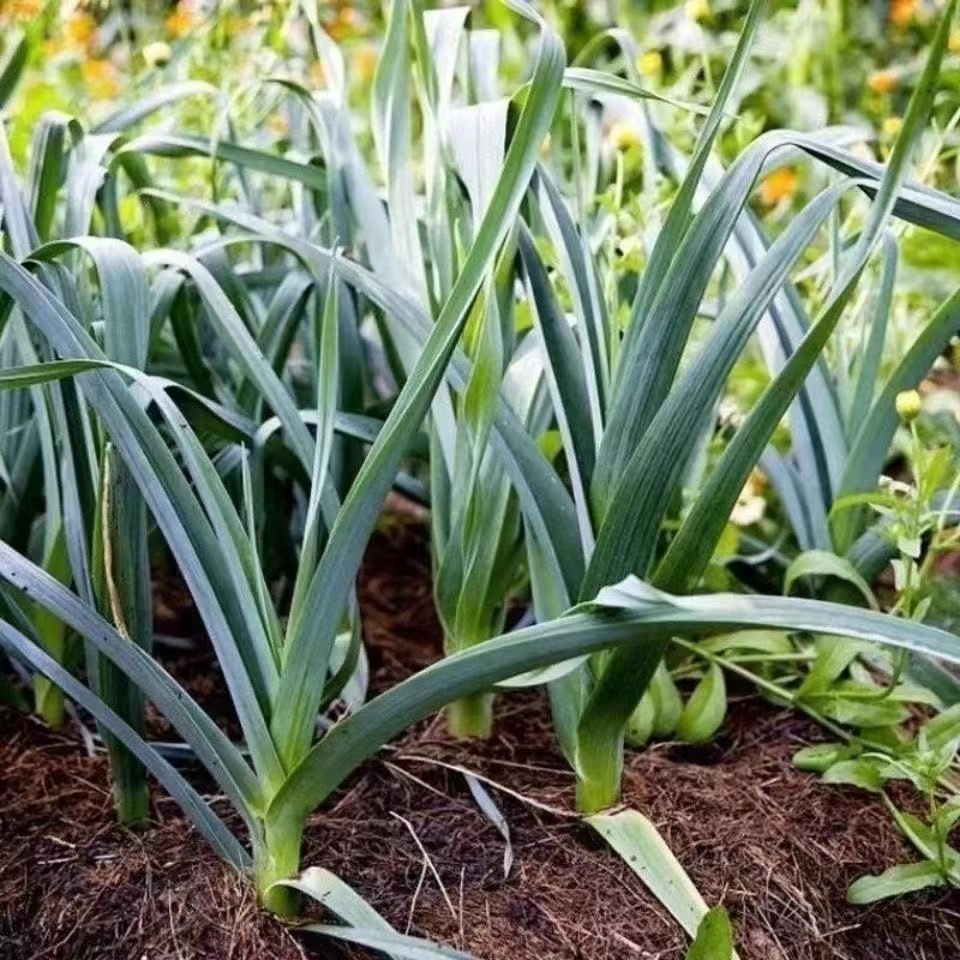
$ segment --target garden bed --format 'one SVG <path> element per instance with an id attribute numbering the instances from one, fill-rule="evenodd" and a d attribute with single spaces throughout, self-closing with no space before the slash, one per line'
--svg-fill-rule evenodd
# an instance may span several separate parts
<path id="1" fill-rule="evenodd" d="M 610 960 L 681 956 L 685 938 L 622 861 L 574 818 L 543 809 L 572 810 L 573 777 L 556 749 L 544 696 L 530 692 L 500 701 L 495 735 L 488 743 L 455 744 L 437 719 L 420 725 L 362 768 L 309 825 L 302 864 L 327 866 L 352 884 L 397 928 L 455 944 L 483 958 Z M 709 904 L 722 902 L 732 915 L 742 960 L 815 960 L 833 958 L 900 960 L 906 955 L 943 960 L 960 956 L 960 891 L 921 894 L 863 909 L 845 904 L 845 888 L 856 877 L 913 857 L 879 800 L 861 791 L 824 785 L 791 765 L 796 748 L 820 738 L 817 728 L 803 718 L 765 703 L 748 689 L 735 689 L 724 731 L 705 748 L 660 744 L 628 756 L 623 801 L 651 816 Z M 173 803 L 157 791 L 149 828 L 125 831 L 113 821 L 105 759 L 88 756 L 75 729 L 54 732 L 5 708 L 0 713 L 0 950 L 1 960 L 83 960 L 97 958 L 276 960 L 339 955 L 327 944 L 299 942 L 258 908 L 249 887 L 213 856 Z M 426 529 L 406 518 L 389 514 L 368 552 L 359 588 L 375 692 L 440 656 L 440 637 L 431 602 Z M 515 860 L 504 879 L 504 840 L 473 800 L 462 775 L 439 764 L 461 764 L 539 805 L 490 789 L 510 825 Z M 200 656 L 191 654 L 167 664 L 208 705 L 217 703 L 218 684 Z M 158 610 L 159 630 L 191 619 L 166 589 L 167 611 Z M 418 845 L 422 844 L 444 885 L 441 890 Z"/>

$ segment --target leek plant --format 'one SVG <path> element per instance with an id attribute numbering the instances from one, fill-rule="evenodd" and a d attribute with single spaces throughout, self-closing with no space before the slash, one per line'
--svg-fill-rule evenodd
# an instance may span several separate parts
<path id="1" fill-rule="evenodd" d="M 429 313 L 431 300 L 442 302 L 450 293 L 465 250 L 469 248 L 490 204 L 507 146 L 508 98 L 496 98 L 498 34 L 466 29 L 467 7 L 421 12 L 415 4 L 395 3 L 390 9 L 385 42 L 372 90 L 372 127 L 381 168 L 388 187 L 388 211 L 394 250 L 406 252 L 401 259 L 409 293 Z M 436 609 L 443 628 L 447 655 L 480 644 L 503 631 L 508 593 L 519 585 L 523 543 L 515 492 L 488 440 L 496 410 L 497 389 L 505 376 L 526 384 L 531 378 L 516 374 L 537 360 L 533 350 L 513 358 L 512 235 L 496 263 L 488 270 L 465 327 L 462 343 L 473 368 L 464 396 L 455 399 L 444 385 L 435 394 L 430 417 L 430 523 Z M 488 736 L 492 726 L 492 695 L 484 691 L 448 705 L 446 715 L 450 732 L 459 737 Z M 415 67 L 421 72 L 415 95 L 424 130 L 424 229 L 420 232 L 411 203 L 414 151 L 410 120 Z M 398 379 L 407 376 L 418 349 L 406 332 L 384 330 L 399 360 Z M 535 386 L 514 397 L 513 411 L 528 429 L 535 414 Z M 472 92 L 477 102 L 466 106 L 455 101 L 454 89 L 459 73 L 460 87 Z M 485 57 L 468 56 L 459 70 L 461 49 L 473 54 L 480 47 Z"/>
<path id="2" fill-rule="evenodd" d="M 537 607 L 550 619 L 456 652 L 329 725 L 317 722 L 359 657 L 353 588 L 362 555 L 399 468 L 434 407 L 441 385 L 466 401 L 484 353 L 469 357 L 458 345 L 489 290 L 513 234 L 517 237 L 538 316 L 544 368 L 557 412 L 571 371 L 580 355 L 564 319 L 556 319 L 519 215 L 528 192 L 543 190 L 580 277 L 594 269 L 537 164 L 565 83 L 578 89 L 637 88 L 581 69 L 567 73 L 560 39 L 524 2 L 509 4 L 538 28 L 538 47 L 529 83 L 513 98 L 502 164 L 443 297 L 420 296 L 397 271 L 392 233 L 412 225 L 387 220 L 344 137 L 344 116 L 328 112 L 335 89 L 316 99 L 286 85 L 333 159 L 317 178 L 315 166 L 221 139 L 163 136 L 110 143 L 84 167 L 94 190 L 79 197 L 106 210 L 80 228 L 121 232 L 118 171 L 144 186 L 148 151 L 225 157 L 243 179 L 256 172 L 313 185 L 310 195 L 349 200 L 341 225 L 310 218 L 280 228 L 253 210 L 142 190 L 154 210 L 175 199 L 233 229 L 213 245 L 214 257 L 238 244 L 272 255 L 249 279 L 253 290 L 271 266 L 309 276 L 315 303 L 311 374 L 297 391 L 280 374 L 286 355 L 254 310 L 252 331 L 228 293 L 232 271 L 221 271 L 222 284 L 196 256 L 165 248 L 140 255 L 118 235 L 72 239 L 92 256 L 101 306 L 117 307 L 124 322 L 162 339 L 169 321 L 185 354 L 198 325 L 171 314 L 174 288 L 185 287 L 204 317 L 226 371 L 246 385 L 240 392 L 211 378 L 200 388 L 143 369 L 143 359 L 111 356 L 106 329 L 81 306 L 56 263 L 62 245 L 36 245 L 22 226 L 30 217 L 5 157 L 0 157 L 5 253 L 0 254 L 0 316 L 28 331 L 44 353 L 0 372 L 4 390 L 69 385 L 92 436 L 103 437 L 98 526 L 119 529 L 116 481 L 121 465 L 183 575 L 205 625 L 243 732 L 243 745 L 233 744 L 182 687 L 136 641 L 123 604 L 114 598 L 119 544 L 104 537 L 106 610 L 78 584 L 65 585 L 11 543 L 0 543 L 0 579 L 5 583 L 0 647 L 60 687 L 134 755 L 176 800 L 218 854 L 250 874 L 266 907 L 287 914 L 296 907 L 288 880 L 298 872 L 304 824 L 358 766 L 408 726 L 461 698 L 476 696 L 505 681 L 534 683 L 563 673 L 562 686 L 602 667 L 577 733 L 579 743 L 604 749 L 576 754 L 586 805 L 595 805 L 617 764 L 608 743 L 615 744 L 669 638 L 761 628 L 801 630 L 873 641 L 960 663 L 956 637 L 922 624 L 897 622 L 872 611 L 792 598 L 671 595 L 627 574 L 644 565 L 609 556 L 618 535 L 632 551 L 647 542 L 624 497 L 662 479 L 633 476 L 651 457 L 627 458 L 623 487 L 612 486 L 588 566 L 586 490 L 570 448 L 571 495 L 495 378 L 487 435 L 520 503 Z M 24 596 L 83 638 L 91 651 L 111 662 L 167 717 L 243 821 L 242 831 L 232 830 L 179 771 L 110 703 L 89 673 L 85 684 L 51 656 L 20 602 Z M 354 473 L 335 468 L 336 431 L 362 429 L 343 415 L 342 362 L 359 330 L 346 329 L 344 303 L 375 319 L 408 354 L 394 366 L 402 381 L 382 425 L 362 436 L 369 449 Z M 266 532 L 258 519 L 258 456 L 270 448 L 301 477 L 307 495 L 292 594 L 285 610 L 276 602 L 260 549 Z M 775 244 L 748 293 L 772 297 L 788 267 L 849 184 L 844 180 Z M 688 229 L 722 249 L 725 231 L 702 226 L 707 215 L 732 223 L 772 143 L 765 143 L 729 175 L 736 186 L 720 191 Z M 901 186 L 905 146 L 882 182 L 862 170 L 851 183 L 878 194 L 883 216 L 898 200 L 905 216 L 931 216 L 939 199 Z M 736 350 L 712 349 L 700 366 L 705 390 L 716 389 Z M 807 337 L 788 366 L 798 388 L 822 344 Z M 630 337 L 668 328 L 655 320 L 675 313 L 664 306 L 625 339 L 618 370 L 633 356 Z M 718 334 L 741 338 L 763 308 L 717 321 Z M 356 229 L 350 257 L 323 244 L 322 232 Z M 916 135 L 933 83 L 928 77 L 924 96 L 905 124 L 905 145 Z M 843 169 L 854 160 L 797 137 L 803 147 Z M 677 245 L 689 227 L 682 203 L 663 242 Z M 673 423 L 654 432 L 656 443 L 691 439 Z M 710 409 L 697 392 L 676 411 L 679 417 Z M 571 673 L 569 665 L 611 647 L 620 651 Z M 776 419 L 769 411 L 752 440 L 762 448 Z M 687 248 L 671 259 L 708 270 Z M 202 379 L 201 351 L 181 359 Z M 716 132 L 722 105 L 708 118 L 707 144 Z M 620 386 L 602 422 L 612 422 Z M 673 467 L 682 450 L 655 463 Z"/>
<path id="3" fill-rule="evenodd" d="M 889 165 L 883 170 L 857 159 L 829 138 L 770 132 L 759 139 L 714 184 L 696 216 L 690 216 L 711 148 L 765 4 L 753 3 L 737 50 L 670 211 L 652 249 L 631 306 L 629 323 L 621 341 L 609 324 L 618 304 L 605 309 L 588 236 L 571 218 L 546 172 L 540 173 L 539 214 L 559 252 L 564 278 L 574 291 L 576 336 L 572 334 L 532 242 L 521 244 L 530 297 L 543 338 L 546 365 L 581 531 L 583 575 L 564 582 L 543 569 L 544 542 L 528 531 L 531 577 L 540 618 L 554 616 L 574 598 L 590 600 L 601 587 L 633 572 L 659 588 L 684 592 L 695 587 L 715 550 L 737 496 L 787 410 L 803 388 L 794 419 L 798 460 L 811 466 L 802 486 L 813 498 L 837 467 L 837 450 L 830 437 L 843 437 L 818 361 L 883 233 L 891 213 L 955 237 L 958 208 L 954 200 L 906 182 L 908 160 L 930 109 L 956 3 L 946 9 Z M 561 743 L 578 776 L 580 806 L 590 811 L 612 805 L 618 797 L 624 732 L 649 687 L 674 724 L 677 719 L 675 694 L 658 666 L 665 648 L 648 645 L 601 656 L 553 681 L 553 706 Z M 738 355 L 762 320 L 778 348 L 772 359 L 773 380 L 688 505 L 679 510 L 683 488 L 712 429 L 713 410 Z M 799 150 L 844 175 L 810 202 L 768 248 L 743 210 L 758 175 Z M 843 254 L 837 279 L 818 317 L 812 322 L 802 314 L 788 274 L 846 194 L 860 189 L 875 199 L 862 227 Z M 702 346 L 680 367 L 707 284 L 729 248 L 749 268 L 737 288 L 727 296 Z M 930 334 L 928 349 L 956 326 L 952 299 L 935 323 L 940 339 Z M 887 422 L 895 415 L 888 395 L 870 416 Z M 919 377 L 925 355 L 919 351 L 908 367 Z M 860 452 L 848 462 L 856 474 L 867 467 Z M 864 438 L 877 435 L 877 422 L 870 423 Z M 669 519 L 676 533 L 664 536 L 664 521 Z"/>
<path id="4" fill-rule="evenodd" d="M 125 466 L 96 429 L 73 383 L 52 382 L 23 394 L 5 394 L 1 400 L 8 429 L 5 438 L 14 468 L 3 496 L 0 536 L 36 558 L 45 571 L 73 589 L 110 619 L 129 641 L 149 650 L 153 639 L 145 505 Z M 11 252 L 18 258 L 31 258 L 51 289 L 70 301 L 74 310 L 98 327 L 104 355 L 117 362 L 141 366 L 146 362 L 148 339 L 148 288 L 137 255 L 116 247 L 110 238 L 80 236 L 92 228 L 98 183 L 90 177 L 102 138 L 86 136 L 78 124 L 60 115 L 49 115 L 37 126 L 27 181 L 22 197 L 13 176 L 5 138 L 0 134 L 0 196 L 6 210 L 5 233 Z M 145 769 L 108 730 L 102 731 L 111 760 L 114 799 L 121 822 L 131 823 L 147 819 L 148 799 Z M 87 646 L 86 668 L 92 687 L 131 726 L 142 733 L 144 708 L 142 694 L 115 666 Z M 42 607 L 26 601 L 19 612 L 28 617 L 45 651 L 70 670 L 76 667 L 84 650 L 74 633 Z M 8 301 L 0 337 L 0 348 L 9 366 L 52 359 L 51 349 L 31 336 L 21 315 L 11 313 Z M 36 711 L 53 727 L 64 721 L 63 692 L 39 674 L 35 679 Z M 96 276 L 105 260 L 114 259 L 129 275 L 123 300 L 86 278 L 89 265 Z M 42 475 L 42 500 L 30 489 Z M 62 189 L 67 198 L 60 209 L 57 202 Z"/>

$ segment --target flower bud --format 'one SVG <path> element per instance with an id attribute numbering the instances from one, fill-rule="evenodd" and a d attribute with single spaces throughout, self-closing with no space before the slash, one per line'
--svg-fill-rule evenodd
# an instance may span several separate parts
<path id="1" fill-rule="evenodd" d="M 916 419 L 920 415 L 922 408 L 922 401 L 919 393 L 915 390 L 909 390 L 898 393 L 895 402 L 896 411 L 899 417 L 905 422 L 910 422 Z"/>
<path id="2" fill-rule="evenodd" d="M 161 67 L 169 63 L 172 53 L 170 46 L 166 42 L 159 41 L 148 44 L 143 48 L 142 52 L 144 60 L 149 67 Z"/>

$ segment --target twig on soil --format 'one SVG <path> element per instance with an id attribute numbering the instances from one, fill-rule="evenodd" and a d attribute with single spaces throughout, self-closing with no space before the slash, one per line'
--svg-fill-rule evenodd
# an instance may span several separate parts
<path id="1" fill-rule="evenodd" d="M 412 754 L 402 754 L 397 757 L 398 760 L 405 760 L 437 766 L 472 777 L 521 802 L 557 817 L 572 819 L 582 819 L 579 813 L 545 804 L 500 783 L 477 772 L 457 764 L 452 764 L 430 757 Z"/>
<path id="2" fill-rule="evenodd" d="M 459 920 L 456 910 L 431 857 L 420 840 L 412 824 L 405 818 L 395 812 L 391 811 L 391 815 L 405 825 L 414 840 L 431 872 L 437 882 L 443 897 L 455 922 Z"/>

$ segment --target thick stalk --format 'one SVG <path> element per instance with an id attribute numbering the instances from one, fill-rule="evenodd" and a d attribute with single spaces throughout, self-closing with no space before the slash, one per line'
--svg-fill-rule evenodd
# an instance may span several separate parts
<path id="1" fill-rule="evenodd" d="M 448 732 L 457 739 L 486 739 L 490 737 L 493 727 L 493 705 L 494 697 L 492 693 L 483 691 L 459 698 L 449 703 L 444 709 Z M 491 634 L 480 631 L 472 631 L 456 636 L 449 632 L 445 634 L 444 651 L 448 655 L 467 649 L 479 644 L 488 639 Z"/>
<path id="2" fill-rule="evenodd" d="M 96 589 L 103 612 L 111 618 L 124 638 L 149 652 L 152 645 L 152 599 L 147 537 L 147 520 L 145 504 L 127 469 L 108 444 L 103 456 L 99 508 L 94 539 L 93 563 L 96 579 Z M 106 730 L 101 730 L 109 756 L 115 806 L 120 823 L 132 824 L 144 821 L 149 817 L 149 793 L 145 769 L 140 761 Z M 93 672 L 100 697 L 141 736 L 144 732 L 144 698 L 142 693 L 117 666 L 105 656 L 94 659 Z"/>
<path id="3" fill-rule="evenodd" d="M 50 728 L 59 728 L 63 724 L 65 716 L 65 699 L 61 690 L 44 676 L 37 674 L 34 678 L 34 711 Z"/>
<path id="4" fill-rule="evenodd" d="M 37 633 L 46 652 L 62 665 L 67 665 L 68 643 L 67 629 L 61 621 L 40 606 L 35 606 L 33 620 Z M 62 690 L 43 676 L 35 675 L 34 680 L 34 711 L 50 728 L 58 728 L 63 725 L 65 718 L 65 698 Z M 63 536 L 61 531 L 55 538 L 45 557 L 44 569 L 62 583 L 70 583 L 70 569 Z"/>
<path id="5" fill-rule="evenodd" d="M 594 813 L 615 805 L 619 798 L 623 761 L 624 734 L 628 721 L 647 689 L 669 643 L 669 639 L 657 637 L 646 644 L 621 649 L 608 656 L 578 725 L 576 759 L 578 810 L 587 813 Z"/>
<path id="6" fill-rule="evenodd" d="M 448 705 L 446 709 L 447 726 L 451 735 L 459 739 L 485 739 L 491 735 L 493 723 L 493 694 L 481 693 L 459 699 Z"/>
<path id="7" fill-rule="evenodd" d="M 615 806 L 619 799 L 623 765 L 624 727 L 620 726 L 619 734 L 608 730 L 608 735 L 586 740 L 581 737 L 579 747 L 582 752 L 579 756 L 577 765 L 576 804 L 578 811 L 585 814 L 594 814 Z"/>
<path id="8" fill-rule="evenodd" d="M 254 856 L 254 876 L 259 899 L 263 907 L 276 915 L 289 918 L 296 915 L 299 903 L 299 895 L 289 887 L 277 885 L 281 881 L 295 877 L 299 869 L 303 822 L 268 823 L 265 826 L 262 844 L 257 845 Z"/>
<path id="9" fill-rule="evenodd" d="M 128 825 L 143 823 L 149 818 L 149 791 L 142 764 L 114 738 L 107 740 L 114 805 L 119 822 Z"/>

